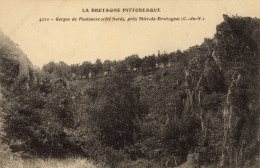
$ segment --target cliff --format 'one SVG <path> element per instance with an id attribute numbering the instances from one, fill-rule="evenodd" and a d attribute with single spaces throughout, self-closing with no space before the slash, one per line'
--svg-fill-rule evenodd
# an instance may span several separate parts
<path id="1" fill-rule="evenodd" d="M 11 89 L 11 90 L 22 89 L 24 88 L 29 89 L 29 86 L 35 78 L 34 75 L 34 68 L 32 64 L 24 53 L 19 48 L 17 44 L 16 44 L 1 32 L 0 33 L 0 81 L 2 88 Z"/>
<path id="2" fill-rule="evenodd" d="M 143 101 L 147 101 L 150 112 L 142 128 L 149 133 L 153 133 L 155 137 L 148 137 L 151 143 L 144 142 L 145 145 L 155 149 L 164 151 L 159 154 L 171 159 L 175 154 L 175 161 L 168 159 L 167 163 L 170 162 L 175 166 L 180 164 L 188 154 L 194 152 L 199 154 L 199 163 L 206 164 L 210 164 L 214 163 L 216 166 L 225 167 L 229 165 L 236 167 L 243 165 L 249 166 L 256 159 L 259 135 L 258 131 L 259 125 L 259 96 L 260 74 L 259 70 L 260 64 L 260 47 L 259 43 L 260 25 L 260 20 L 255 18 L 229 17 L 224 14 L 224 22 L 217 26 L 215 35 L 213 39 L 205 39 L 201 45 L 192 47 L 182 53 L 182 59 L 175 58 L 175 62 L 169 67 L 162 69 L 157 72 L 146 77 L 140 77 L 136 80 L 135 84 L 141 87 Z M 186 135 L 188 131 L 190 135 Z"/>

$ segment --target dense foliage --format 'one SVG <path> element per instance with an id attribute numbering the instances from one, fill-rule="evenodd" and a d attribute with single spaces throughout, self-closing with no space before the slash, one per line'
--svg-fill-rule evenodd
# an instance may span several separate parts
<path id="1" fill-rule="evenodd" d="M 255 18 L 231 17 L 224 15 L 224 22 L 217 26 L 217 31 L 213 39 L 205 39 L 201 45 L 191 47 L 187 50 L 168 53 L 160 53 L 142 58 L 135 54 L 127 57 L 122 61 L 113 61 L 107 60 L 102 63 L 99 59 L 93 64 L 87 61 L 80 64 L 68 65 L 63 62 L 56 63 L 50 62 L 41 69 L 35 69 L 25 57 L 17 60 L 17 55 L 24 55 L 9 39 L 2 35 L 0 50 L 1 68 L 0 78 L 2 99 L 1 104 L 3 124 L 1 140 L 15 152 L 19 152 L 25 157 L 37 156 L 42 157 L 63 157 L 69 155 L 80 155 L 105 164 L 111 167 L 132 167 L 139 164 L 146 164 L 160 166 L 178 166 L 191 158 L 201 165 L 211 165 L 215 167 L 249 167 L 256 163 L 259 146 L 258 134 L 259 118 L 259 93 L 260 76 L 259 72 L 260 60 L 260 20 Z M 15 54 L 10 56 L 10 52 Z"/>

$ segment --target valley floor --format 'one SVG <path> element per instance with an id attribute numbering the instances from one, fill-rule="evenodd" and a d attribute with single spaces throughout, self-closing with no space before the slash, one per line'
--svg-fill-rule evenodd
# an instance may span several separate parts
<path id="1" fill-rule="evenodd" d="M 104 168 L 100 165 L 96 165 L 93 163 L 85 159 L 81 158 L 70 158 L 66 159 L 39 159 L 15 160 L 14 158 L 14 160 L 2 163 L 0 163 L 0 168 Z"/>

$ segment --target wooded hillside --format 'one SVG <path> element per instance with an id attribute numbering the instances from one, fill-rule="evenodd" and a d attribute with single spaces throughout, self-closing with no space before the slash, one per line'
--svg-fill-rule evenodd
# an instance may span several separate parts
<path id="1" fill-rule="evenodd" d="M 80 64 L 68 65 L 62 61 L 58 63 L 50 62 L 41 69 L 34 68 L 23 52 L 9 39 L 1 33 L 0 38 L 0 50 L 1 116 L 2 120 L 1 143 L 9 147 L 12 153 L 19 153 L 20 157 L 61 158 L 72 156 L 82 156 L 109 167 L 176 167 L 181 165 L 185 167 L 197 167 L 201 166 L 216 167 L 246 167 L 255 166 L 257 157 L 259 153 L 259 100 L 260 78 L 259 70 L 260 62 L 260 20 L 256 18 L 229 16 L 223 15 L 224 21 L 216 27 L 216 33 L 212 39 L 205 39 L 200 46 L 193 46 L 186 50 L 169 53 L 162 52 L 141 58 L 136 54 L 126 57 L 123 61 L 98 60 L 93 64 L 87 61 Z"/>

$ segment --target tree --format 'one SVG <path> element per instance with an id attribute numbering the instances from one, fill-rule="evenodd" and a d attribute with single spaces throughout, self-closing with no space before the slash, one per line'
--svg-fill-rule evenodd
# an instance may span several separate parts
<path id="1" fill-rule="evenodd" d="M 165 53 L 165 52 L 161 55 L 160 53 L 158 56 L 157 60 L 158 64 L 163 64 L 165 66 L 168 64 L 169 60 L 168 54 Z"/>
<path id="2" fill-rule="evenodd" d="M 70 64 L 69 70 L 70 74 L 74 74 L 73 73 L 76 75 L 80 75 L 80 65 L 78 64 L 72 64 L 71 66 Z"/>
<path id="3" fill-rule="evenodd" d="M 125 58 L 126 66 L 131 70 L 133 70 L 135 67 L 137 71 L 140 67 L 142 63 L 142 59 L 136 54 L 135 55 L 131 55 L 131 56 Z"/>
<path id="4" fill-rule="evenodd" d="M 103 69 L 105 71 L 110 71 L 113 65 L 113 62 L 109 60 L 105 60 L 103 64 L 102 70 Z"/>
<path id="5" fill-rule="evenodd" d="M 54 70 L 52 76 L 53 74 L 53 78 L 59 78 L 61 79 L 68 78 L 69 75 L 68 74 L 69 67 L 65 62 L 61 61 L 57 64 L 56 65 L 56 66 Z"/>
<path id="6" fill-rule="evenodd" d="M 5 120 L 3 129 L 5 133 L 4 137 L 5 141 L 12 144 L 11 148 L 15 151 L 23 151 L 24 153 L 42 156 L 62 156 L 67 147 L 69 148 L 64 130 L 64 128 L 69 128 L 73 127 L 72 104 L 71 96 L 70 92 L 63 84 L 59 82 L 51 86 L 51 91 L 49 92 L 42 91 L 41 87 L 30 88 L 28 91 L 20 92 L 19 95 L 12 94 L 6 95 L 7 99 L 4 100 L 5 104 L 3 111 L 3 117 Z"/>
<path id="7" fill-rule="evenodd" d="M 52 61 L 53 62 L 50 62 L 42 67 L 43 71 L 48 72 L 50 74 L 52 74 L 54 71 L 57 65 Z"/>
<path id="8" fill-rule="evenodd" d="M 140 97 L 139 88 L 133 87 L 131 84 L 132 80 L 126 75 L 112 74 L 97 82 L 90 88 L 86 90 L 86 92 L 89 98 L 89 104 L 88 111 L 92 119 L 100 130 L 101 135 L 100 139 L 103 145 L 112 147 L 118 149 L 123 147 L 134 143 L 136 138 L 139 133 L 139 128 L 138 124 L 139 122 L 147 112 L 146 106 L 140 101 Z"/>
<path id="9" fill-rule="evenodd" d="M 153 70 L 156 66 L 156 60 L 155 55 L 151 55 L 153 56 L 145 56 L 142 61 L 141 67 L 142 71 L 146 71 Z"/>
<path id="10" fill-rule="evenodd" d="M 124 61 L 119 61 L 114 64 L 114 69 L 115 73 L 119 74 L 118 75 L 122 74 L 124 74 L 122 75 L 127 74 L 127 67 Z"/>
<path id="11" fill-rule="evenodd" d="M 84 75 L 87 79 L 89 73 L 93 70 L 93 64 L 90 62 L 87 61 L 83 62 L 80 66 L 80 73 L 81 79 Z"/>
<path id="12" fill-rule="evenodd" d="M 93 70 L 95 74 L 98 74 L 102 72 L 102 67 L 103 67 L 102 63 L 100 59 L 97 59 L 94 65 Z"/>

